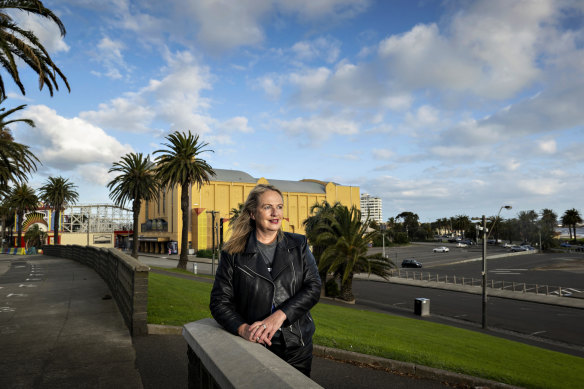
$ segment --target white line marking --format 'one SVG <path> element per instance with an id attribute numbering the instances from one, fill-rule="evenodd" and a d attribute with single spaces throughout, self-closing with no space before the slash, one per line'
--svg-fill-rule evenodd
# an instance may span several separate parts
<path id="1" fill-rule="evenodd" d="M 11 293 L 5 296 L 8 297 L 14 297 L 12 296 L 21 297 L 25 297 L 28 295 L 26 294 L 17 294 Z"/>
<path id="2" fill-rule="evenodd" d="M 28 284 L 20 284 L 19 287 L 37 287 L 37 285 L 30 284 L 26 285 Z"/>
<path id="3" fill-rule="evenodd" d="M 546 332 L 548 331 L 538 331 L 533 333 L 529 334 L 532 336 L 533 336 L 541 334 Z"/>
<path id="4" fill-rule="evenodd" d="M 40 281 L 43 279 L 37 278 L 27 278 L 26 281 Z"/>
<path id="5" fill-rule="evenodd" d="M 0 312 L 11 312 L 15 311 L 15 309 L 11 307 L 0 307 Z"/>

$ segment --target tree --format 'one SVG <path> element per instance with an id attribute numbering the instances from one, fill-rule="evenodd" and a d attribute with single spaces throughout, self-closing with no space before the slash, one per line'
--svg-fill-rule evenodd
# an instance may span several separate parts
<path id="1" fill-rule="evenodd" d="M 407 211 L 403 212 L 396 216 L 396 219 L 403 219 L 403 227 L 406 232 L 408 239 L 415 234 L 419 226 L 419 216 L 412 212 Z"/>
<path id="2" fill-rule="evenodd" d="M 154 164 L 150 160 L 147 155 L 145 158 L 142 153 L 129 153 L 122 157 L 120 161 L 113 163 L 112 167 L 109 169 L 109 173 L 119 173 L 116 177 L 107 184 L 110 193 L 110 197 L 116 205 L 123 208 L 127 202 L 132 201 L 133 221 L 133 239 L 132 256 L 138 259 L 138 222 L 142 201 L 150 201 L 156 199 L 158 195 L 160 187 L 155 172 Z"/>
<path id="3" fill-rule="evenodd" d="M 0 64 L 20 89 L 21 93 L 25 96 L 25 88 L 21 81 L 17 65 L 20 59 L 37 73 L 39 78 L 39 89 L 46 85 L 52 97 L 53 91 L 59 89 L 57 76 L 63 81 L 70 92 L 70 88 L 66 78 L 59 68 L 55 65 L 47 51 L 33 32 L 22 28 L 17 25 L 5 10 L 9 9 L 21 11 L 48 19 L 56 24 L 62 36 L 66 34 L 65 27 L 59 18 L 39 0 L 2 0 L 0 4 Z M 7 95 L 3 78 L 0 76 L 0 99 Z"/>
<path id="4" fill-rule="evenodd" d="M 17 226 L 18 234 L 17 247 L 20 247 L 22 234 L 22 226 L 25 211 L 36 210 L 38 203 L 38 199 L 33 188 L 32 188 L 25 183 L 24 184 L 18 183 L 11 191 L 9 195 L 8 202 L 9 207 L 15 209 L 17 214 Z"/>
<path id="5" fill-rule="evenodd" d="M 326 242 L 328 246 L 321 255 L 319 269 L 340 275 L 341 281 L 341 298 L 347 301 L 355 300 L 352 290 L 353 274 L 365 272 L 387 278 L 392 265 L 391 261 L 379 255 L 367 255 L 368 247 L 374 235 L 379 233 L 378 231 L 366 232 L 369 226 L 369 218 L 365 222 L 361 222 L 361 213 L 354 205 L 350 210 L 345 206 L 337 206 L 332 213 L 327 215 L 327 223 L 322 223 L 317 243 Z"/>
<path id="6" fill-rule="evenodd" d="M 465 215 L 456 215 L 453 220 L 452 226 L 458 233 L 460 235 L 464 238 L 466 234 L 466 232 L 470 230 L 472 223 L 469 217 Z"/>
<path id="7" fill-rule="evenodd" d="M 523 241 L 531 242 L 535 241 L 535 238 L 537 234 L 536 227 L 536 221 L 538 217 L 537 213 L 533 209 L 528 211 L 523 211 L 519 212 L 518 217 L 519 229 L 521 237 Z"/>
<path id="8" fill-rule="evenodd" d="M 539 249 L 546 249 L 553 246 L 554 242 L 554 238 L 555 228 L 557 224 L 557 214 L 550 209 L 543 209 L 541 212 L 541 217 L 539 221 L 539 227 L 541 235 L 541 241 L 542 247 Z"/>
<path id="9" fill-rule="evenodd" d="M 230 214 L 232 214 L 231 218 L 229 220 L 229 226 L 231 227 L 235 221 L 239 216 L 243 210 L 244 206 L 244 203 L 239 203 L 237 208 L 232 208 Z"/>
<path id="10" fill-rule="evenodd" d="M 0 108 L 0 194 L 6 195 L 8 191 L 8 184 L 16 182 L 25 182 L 28 174 L 36 170 L 36 164 L 39 160 L 34 155 L 27 146 L 15 142 L 10 129 L 8 125 L 19 122 L 22 122 L 32 127 L 36 127 L 33 120 L 21 118 L 22 119 L 5 120 L 12 114 L 25 108 L 27 105 L 21 105 L 6 111 L 6 108 Z M 0 105 L 4 102 L 6 98 L 0 98 Z"/>
<path id="11" fill-rule="evenodd" d="M 567 226 L 569 230 L 570 238 L 576 240 L 576 225 L 583 221 L 580 215 L 579 211 L 574 208 L 565 211 L 562 217 L 562 225 Z M 571 233 L 573 228 L 573 234 Z"/>
<path id="12" fill-rule="evenodd" d="M 323 230 L 324 225 L 330 224 L 330 216 L 333 215 L 335 208 L 342 206 L 340 202 L 336 202 L 332 205 L 324 199 L 321 204 L 315 203 L 310 209 L 311 216 L 306 219 L 303 223 L 305 229 L 308 242 L 312 245 L 312 252 L 318 266 L 320 263 L 320 259 L 322 254 L 328 245 L 334 243 L 334 238 L 330 241 L 319 240 L 319 235 Z M 322 283 L 321 296 L 326 293 L 327 270 L 318 268 Z"/>
<path id="13" fill-rule="evenodd" d="M 47 205 L 54 209 L 54 240 L 55 244 L 59 244 L 59 225 L 61 212 L 65 209 L 66 205 L 76 203 L 79 196 L 75 188 L 77 187 L 67 179 L 60 176 L 58 177 L 49 177 L 44 186 L 39 189 L 39 198 Z"/>
<path id="14" fill-rule="evenodd" d="M 1 249 L 3 253 L 4 248 L 5 238 L 6 238 L 5 234 L 7 226 L 7 220 L 14 220 L 13 215 L 14 217 L 15 210 L 10 206 L 8 198 L 4 198 L 0 204 L 0 219 L 1 239 Z"/>
<path id="15" fill-rule="evenodd" d="M 210 182 L 210 177 L 216 175 L 211 166 L 203 159 L 199 158 L 200 154 L 211 150 L 207 150 L 208 143 L 203 142 L 199 142 L 199 135 L 194 136 L 194 134 L 175 131 L 174 133 L 167 135 L 166 140 L 170 143 L 164 143 L 165 149 L 160 149 L 153 152 L 160 155 L 156 158 L 157 165 L 156 170 L 160 183 L 164 187 L 168 187 L 180 185 L 181 191 L 182 229 L 180 259 L 176 268 L 185 269 L 188 262 L 188 226 L 190 207 L 189 201 L 191 185 L 196 184 L 200 189 L 203 184 Z"/>

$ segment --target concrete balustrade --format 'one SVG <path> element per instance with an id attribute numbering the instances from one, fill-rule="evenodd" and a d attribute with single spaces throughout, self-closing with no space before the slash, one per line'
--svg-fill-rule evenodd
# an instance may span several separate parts
<path id="1" fill-rule="evenodd" d="M 148 331 L 147 326 L 148 278 L 149 267 L 141 263 L 134 258 L 116 249 L 95 248 L 90 246 L 68 245 L 51 245 L 42 247 L 45 255 L 75 260 L 95 270 L 107 284 L 132 335 L 147 335 Z"/>
<path id="2" fill-rule="evenodd" d="M 189 353 L 189 388 L 202 388 L 206 389 L 217 388 L 227 389 L 264 388 L 323 388 L 278 357 L 260 344 L 248 342 L 240 337 L 230 334 L 212 319 L 205 319 L 186 324 L 183 329 L 183 335 L 190 348 Z"/>

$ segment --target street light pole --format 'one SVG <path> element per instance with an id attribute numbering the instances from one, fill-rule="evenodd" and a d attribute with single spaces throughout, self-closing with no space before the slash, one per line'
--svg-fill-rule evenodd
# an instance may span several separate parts
<path id="1" fill-rule="evenodd" d="M 483 267 L 482 272 L 482 328 L 485 329 L 487 328 L 487 234 L 486 219 L 485 215 L 482 215 L 483 243 L 482 258 Z"/>
<path id="2" fill-rule="evenodd" d="M 483 241 L 482 260 L 483 264 L 482 275 L 482 328 L 485 329 L 487 328 L 487 265 L 487 241 L 497 222 L 500 214 L 503 208 L 510 210 L 513 207 L 506 205 L 500 208 L 496 218 L 491 226 L 490 232 L 487 228 L 486 219 L 485 215 L 482 215 L 481 221 L 482 219 Z"/>
<path id="3" fill-rule="evenodd" d="M 215 273 L 214 269 L 215 259 L 215 215 L 219 213 L 219 211 L 213 211 L 215 210 L 211 211 L 206 211 L 206 213 L 210 213 L 212 217 L 212 271 L 211 275 L 213 276 Z"/>

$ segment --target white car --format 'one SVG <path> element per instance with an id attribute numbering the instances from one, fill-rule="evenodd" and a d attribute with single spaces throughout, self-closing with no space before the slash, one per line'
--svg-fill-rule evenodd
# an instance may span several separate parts
<path id="1" fill-rule="evenodd" d="M 458 243 L 457 243 L 456 247 L 460 248 L 467 247 L 469 246 L 465 243 L 460 242 Z"/>
<path id="2" fill-rule="evenodd" d="M 449 252 L 449 248 L 442 246 L 443 247 L 434 248 L 433 251 L 434 253 L 439 252 Z"/>

